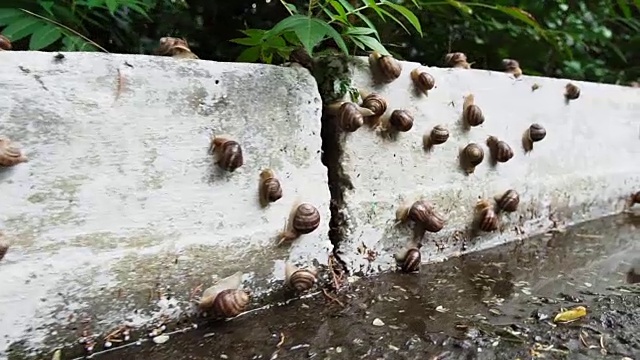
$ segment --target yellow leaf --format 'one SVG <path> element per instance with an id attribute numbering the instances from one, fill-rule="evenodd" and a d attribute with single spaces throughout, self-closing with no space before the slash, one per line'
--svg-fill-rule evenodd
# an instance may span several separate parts
<path id="1" fill-rule="evenodd" d="M 587 309 L 583 306 L 578 306 L 576 308 L 559 313 L 554 317 L 554 322 L 571 322 L 583 317 L 587 315 Z"/>

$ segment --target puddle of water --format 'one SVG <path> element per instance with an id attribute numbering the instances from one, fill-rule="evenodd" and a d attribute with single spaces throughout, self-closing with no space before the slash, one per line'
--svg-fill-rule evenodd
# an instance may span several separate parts
<path id="1" fill-rule="evenodd" d="M 640 258 L 639 216 L 625 214 L 580 225 L 564 233 L 542 236 L 425 266 L 416 274 L 391 273 L 353 283 L 338 295 L 339 303 L 320 296 L 294 302 L 288 306 L 268 309 L 221 323 L 201 323 L 198 328 L 174 335 L 165 344 L 155 345 L 148 338 L 142 344 L 95 355 L 96 359 L 277 359 L 457 359 L 461 358 L 488 359 L 504 356 L 514 359 L 517 354 L 528 358 L 529 348 L 506 344 L 504 339 L 486 336 L 482 339 L 460 331 L 461 324 L 484 318 L 492 323 L 508 324 L 528 318 L 533 310 L 541 308 L 544 298 L 562 298 L 564 294 L 581 297 L 605 293 L 609 287 L 624 285 L 626 273 L 634 260 Z M 552 317 L 561 305 L 569 306 L 572 301 L 568 300 L 546 308 Z M 541 323 L 536 325 L 544 335 L 552 328 Z M 640 296 L 635 295 L 635 309 L 640 309 Z M 64 359 L 78 357 L 67 350 Z M 385 325 L 377 326 L 372 323 L 378 318 Z M 590 355 L 584 359 L 598 358 Z"/>

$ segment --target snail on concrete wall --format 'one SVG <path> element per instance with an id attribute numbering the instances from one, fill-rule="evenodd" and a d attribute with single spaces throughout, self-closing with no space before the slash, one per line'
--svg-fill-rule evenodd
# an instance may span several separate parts
<path id="1" fill-rule="evenodd" d="M 290 242 L 305 234 L 309 234 L 318 228 L 321 218 L 320 214 L 317 208 L 309 203 L 304 202 L 302 203 L 297 203 L 293 206 L 284 229 L 278 234 L 278 246 L 286 242 Z"/>
<path id="2" fill-rule="evenodd" d="M 460 150 L 460 162 L 463 169 L 467 174 L 471 174 L 475 172 L 475 168 L 484 160 L 484 151 L 478 144 L 474 143 L 470 143 Z"/>
<path id="3" fill-rule="evenodd" d="M 430 150 L 434 145 L 440 145 L 446 142 L 450 135 L 449 130 L 442 125 L 435 125 L 431 131 L 424 134 L 423 137 L 423 146 L 426 150 Z"/>
<path id="4" fill-rule="evenodd" d="M 423 69 L 419 67 L 411 71 L 410 75 L 414 85 L 421 93 L 427 94 L 429 90 L 433 89 L 435 86 L 435 81 L 434 77 Z"/>
<path id="5" fill-rule="evenodd" d="M 274 202 L 282 198 L 283 193 L 282 188 L 280 182 L 275 175 L 275 172 L 271 169 L 265 169 L 260 172 L 259 191 L 259 200 L 262 207 L 266 207 L 269 203 Z"/>
<path id="6" fill-rule="evenodd" d="M 479 229 L 486 232 L 489 232 L 497 230 L 499 225 L 499 219 L 494 206 L 491 202 L 485 199 L 482 199 L 477 202 L 475 210 L 476 210 L 476 223 Z"/>
<path id="7" fill-rule="evenodd" d="M 0 51 L 6 50 L 10 50 L 12 49 L 12 45 L 10 40 L 5 36 L 0 34 Z"/>
<path id="8" fill-rule="evenodd" d="M 242 282 L 242 272 L 237 272 L 227 277 L 222 279 L 216 284 L 204 290 L 203 294 L 198 302 L 198 306 L 201 311 L 210 311 L 216 316 L 226 318 L 234 317 L 242 313 L 250 301 L 250 296 L 248 291 L 239 289 Z"/>
<path id="9" fill-rule="evenodd" d="M 413 114 L 407 110 L 402 109 L 398 109 L 393 111 L 390 115 L 388 119 L 387 130 L 394 132 L 406 132 L 412 129 L 414 121 Z"/>
<path id="10" fill-rule="evenodd" d="M 400 205 L 396 211 L 396 221 L 403 222 L 410 220 L 424 227 L 424 229 L 430 232 L 438 232 L 443 228 L 445 221 L 443 216 L 436 211 L 432 203 L 424 199 L 420 199 L 411 203 L 404 203 Z"/>
<path id="11" fill-rule="evenodd" d="M 512 212 L 516 211 L 519 205 L 520 199 L 519 195 L 517 191 L 513 189 L 509 189 L 500 196 L 495 197 L 498 211 Z"/>
<path id="12" fill-rule="evenodd" d="M 537 123 L 534 123 L 527 129 L 523 135 L 522 140 L 522 144 L 525 152 L 530 152 L 533 148 L 533 144 L 542 140 L 546 137 L 546 129 L 541 125 Z"/>
<path id="13" fill-rule="evenodd" d="M 28 161 L 28 158 L 22 153 L 21 149 L 12 142 L 13 141 L 6 137 L 0 137 L 0 166 L 7 167 L 11 167 L 19 164 Z"/>
<path id="14" fill-rule="evenodd" d="M 445 63 L 449 66 L 455 68 L 470 69 L 471 67 L 469 63 L 467 61 L 467 55 L 461 52 L 452 52 L 454 53 L 449 53 L 445 55 Z"/>
<path id="15" fill-rule="evenodd" d="M 300 268 L 290 263 L 285 263 L 285 286 L 289 287 L 297 292 L 303 292 L 307 291 L 312 288 L 317 281 L 317 275 L 318 271 L 315 267 L 311 266 L 307 268 Z"/>
<path id="16" fill-rule="evenodd" d="M 381 116 L 387 111 L 388 105 L 386 99 L 381 95 L 377 93 L 368 93 L 363 90 L 359 90 L 362 97 L 362 102 L 361 106 L 373 112 L 373 115 L 365 117 L 365 120 L 368 121 L 371 126 L 375 126 L 378 125 Z"/>
<path id="17" fill-rule="evenodd" d="M 503 67 L 505 68 L 505 72 L 509 74 L 512 74 L 515 78 L 519 78 L 523 74 L 521 69 L 519 65 L 519 62 L 513 59 L 503 59 L 502 62 Z"/>
<path id="18" fill-rule="evenodd" d="M 479 106 L 475 104 L 475 96 L 472 94 L 468 94 L 470 95 L 465 96 L 463 104 L 463 112 L 462 117 L 464 122 L 466 126 L 473 127 L 479 126 L 484 123 L 485 119 L 484 115 L 482 111 Z"/>
<path id="19" fill-rule="evenodd" d="M 9 248 L 9 244 L 3 240 L 3 235 L 0 231 L 0 261 L 3 259 L 7 252 Z"/>
<path id="20" fill-rule="evenodd" d="M 199 59 L 198 56 L 192 53 L 186 40 L 178 38 L 170 37 L 162 37 L 159 41 L 159 45 L 155 52 L 157 55 L 166 56 L 170 56 L 175 58 L 194 59 Z"/>
<path id="21" fill-rule="evenodd" d="M 404 272 L 408 273 L 417 272 L 420 270 L 421 262 L 421 254 L 419 245 L 411 242 L 408 246 L 400 250 L 393 255 L 400 268 Z"/>
<path id="22" fill-rule="evenodd" d="M 364 122 L 364 117 L 369 117 L 374 115 L 373 111 L 369 109 L 352 102 L 344 101 L 338 101 L 326 107 L 329 113 L 335 115 L 338 126 L 342 131 L 349 132 L 354 132 L 362 126 Z"/>
<path id="23" fill-rule="evenodd" d="M 499 162 L 504 163 L 511 159 L 514 155 L 512 148 L 504 141 L 500 140 L 494 136 L 489 136 L 486 141 L 486 143 L 490 151 L 490 153 L 494 162 Z"/>
<path id="24" fill-rule="evenodd" d="M 567 83 L 565 87 L 565 98 L 568 100 L 574 100 L 579 98 L 581 93 L 579 87 L 571 83 Z"/>
<path id="25" fill-rule="evenodd" d="M 374 51 L 369 55 L 369 60 L 371 65 L 372 73 L 378 78 L 385 83 L 389 83 L 397 79 L 401 75 L 402 69 L 402 64 L 398 61 L 391 55 L 381 55 L 378 51 Z"/>
<path id="26" fill-rule="evenodd" d="M 231 138 L 227 135 L 222 135 L 218 136 L 212 136 L 209 151 L 210 154 L 214 155 L 215 163 L 223 169 L 230 172 L 234 172 L 238 168 L 244 164 L 243 153 L 242 149 L 239 143 Z"/>

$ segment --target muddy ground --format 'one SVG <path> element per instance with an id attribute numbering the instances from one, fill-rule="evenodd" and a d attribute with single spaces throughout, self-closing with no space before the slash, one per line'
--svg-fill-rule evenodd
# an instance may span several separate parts
<path id="1" fill-rule="evenodd" d="M 418 274 L 391 273 L 370 279 L 354 279 L 333 298 L 320 294 L 282 306 L 251 312 L 231 320 L 213 323 L 191 320 L 170 326 L 165 332 L 171 334 L 165 343 L 157 344 L 146 334 L 136 335 L 124 346 L 94 353 L 91 357 L 99 360 L 124 359 L 348 359 L 640 359 L 640 284 L 627 284 L 626 273 L 634 259 L 640 258 L 640 215 L 625 214 L 584 224 L 560 233 L 555 233 L 422 267 Z M 587 316 L 567 324 L 555 324 L 552 319 L 559 311 L 581 305 L 587 307 Z M 82 345 L 63 350 L 61 359 L 84 358 Z"/>

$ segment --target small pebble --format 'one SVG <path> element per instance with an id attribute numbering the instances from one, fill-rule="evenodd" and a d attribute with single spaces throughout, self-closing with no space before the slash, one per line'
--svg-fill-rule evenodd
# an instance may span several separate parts
<path id="1" fill-rule="evenodd" d="M 392 345 L 388 345 L 389 349 L 394 350 L 392 351 L 397 351 L 400 349 L 397 347 Z"/>
<path id="2" fill-rule="evenodd" d="M 383 326 L 385 325 L 383 321 L 378 318 L 374 319 L 372 324 L 375 326 Z"/>
<path id="3" fill-rule="evenodd" d="M 228 359 L 228 356 L 225 354 L 221 354 L 220 357 L 222 359 Z"/>
<path id="4" fill-rule="evenodd" d="M 153 338 L 154 343 L 158 344 L 162 344 L 168 341 L 169 340 L 169 336 L 167 335 L 160 335 Z"/>

